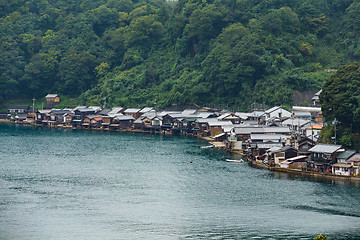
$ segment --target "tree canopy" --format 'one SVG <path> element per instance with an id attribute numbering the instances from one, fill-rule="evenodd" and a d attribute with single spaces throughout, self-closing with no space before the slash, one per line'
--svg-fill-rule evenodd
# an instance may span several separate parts
<path id="1" fill-rule="evenodd" d="M 334 75 L 329 78 L 324 85 L 322 93 L 320 94 L 320 98 L 322 105 L 322 110 L 325 118 L 330 122 L 331 122 L 336 118 L 339 123 L 344 126 L 348 127 L 352 127 L 353 129 L 360 130 L 360 62 L 348 64 L 340 68 Z"/>
<path id="2" fill-rule="evenodd" d="M 105 96 L 109 105 L 140 106 L 157 103 L 161 108 L 174 104 L 223 104 L 245 110 L 255 102 L 269 104 L 292 104 L 292 91 L 319 90 L 329 74 L 324 74 L 325 68 L 336 68 L 347 63 L 360 60 L 359 20 L 360 0 L 280 0 L 257 1 L 251 0 L 180 0 L 176 1 L 154 0 L 46 0 L 13 0 L 0 2 L 0 105 L 17 98 L 41 98 L 49 92 L 64 95 L 77 100 L 79 104 L 100 104 Z"/>

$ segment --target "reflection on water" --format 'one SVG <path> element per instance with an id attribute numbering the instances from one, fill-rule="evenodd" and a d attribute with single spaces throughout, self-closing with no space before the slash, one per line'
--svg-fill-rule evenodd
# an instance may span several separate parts
<path id="1" fill-rule="evenodd" d="M 225 160 L 238 158 L 222 152 L 199 148 L 205 143 L 194 138 L 134 134 L 25 127 L 0 125 L 0 193 L 0 239 L 249 239 L 253 238 L 266 239 L 311 239 L 319 233 L 326 234 L 332 239 L 359 239 L 360 211 L 357 206 L 360 198 L 360 189 L 358 184 L 292 175 L 253 168 L 246 163 L 230 163 Z"/>

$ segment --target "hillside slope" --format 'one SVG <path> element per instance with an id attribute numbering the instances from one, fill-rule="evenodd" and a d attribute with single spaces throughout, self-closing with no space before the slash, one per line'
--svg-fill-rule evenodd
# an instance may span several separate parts
<path id="1" fill-rule="evenodd" d="M 0 100 L 1 104 L 18 97 L 42 97 L 51 92 L 74 98 L 80 104 L 103 104 L 105 97 L 108 104 L 125 106 L 154 105 L 164 107 L 174 104 L 223 104 L 245 110 L 254 102 L 271 105 L 292 103 L 293 91 L 318 90 L 331 74 L 324 71 L 360 59 L 360 0 L 271 0 L 267 1 L 253 0 L 207 0 L 182 0 L 171 2 L 156 0 L 55 0 L 14 0 L 0 3 Z"/>

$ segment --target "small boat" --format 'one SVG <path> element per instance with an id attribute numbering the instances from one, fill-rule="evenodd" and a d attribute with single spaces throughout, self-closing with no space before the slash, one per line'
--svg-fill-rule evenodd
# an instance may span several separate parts
<path id="1" fill-rule="evenodd" d="M 226 159 L 227 162 L 233 162 L 238 163 L 242 163 L 245 161 L 241 159 L 237 160 L 231 159 Z"/>
<path id="2" fill-rule="evenodd" d="M 202 146 L 199 148 L 203 149 L 214 148 L 214 145 L 210 145 L 206 146 Z"/>

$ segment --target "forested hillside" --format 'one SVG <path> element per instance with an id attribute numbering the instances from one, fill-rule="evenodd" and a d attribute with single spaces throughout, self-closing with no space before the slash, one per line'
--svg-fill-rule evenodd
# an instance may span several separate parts
<path id="1" fill-rule="evenodd" d="M 174 104 L 225 104 L 246 110 L 252 102 L 271 104 L 291 104 L 293 91 L 318 90 L 330 75 L 325 69 L 336 69 L 340 66 L 360 59 L 360 0 L 182 0 L 176 1 L 142 0 L 8 0 L 0 2 L 0 104 L 19 98 L 42 98 L 48 93 L 55 93 L 74 99 L 77 104 L 102 105 L 106 96 L 108 105 L 135 106 L 147 105 L 164 107 Z"/>

